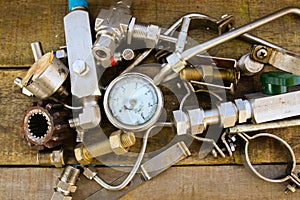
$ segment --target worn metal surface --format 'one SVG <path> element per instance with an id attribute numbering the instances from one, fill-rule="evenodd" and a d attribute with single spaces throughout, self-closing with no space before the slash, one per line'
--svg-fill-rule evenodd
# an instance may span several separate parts
<path id="1" fill-rule="evenodd" d="M 34 61 L 29 43 L 39 40 L 43 45 L 44 52 L 56 50 L 65 43 L 63 27 L 63 18 L 67 11 L 67 2 L 63 0 L 46 1 L 38 0 L 2 1 L 2 12 L 0 12 L 0 67 L 3 67 L 0 71 L 0 143 L 1 147 L 0 156 L 0 165 L 5 167 L 0 169 L 0 193 L 1 199 L 46 199 L 51 196 L 54 182 L 61 172 L 59 169 L 42 168 L 38 169 L 29 167 L 36 164 L 36 151 L 30 149 L 21 135 L 21 128 L 22 114 L 31 104 L 35 100 L 21 94 L 19 88 L 13 84 L 14 77 L 24 77 L 26 71 L 22 68 L 31 66 Z M 232 158 L 227 157 L 215 159 L 211 156 L 201 160 L 197 157 L 200 143 L 196 142 L 190 147 L 192 156 L 180 162 L 180 167 L 174 167 L 159 176 L 148 183 L 127 194 L 123 199 L 237 199 L 245 199 L 299 199 L 299 192 L 287 197 L 282 192 L 284 185 L 270 184 L 251 176 L 242 166 L 221 166 L 225 164 L 242 164 L 242 159 L 237 151 Z M 133 14 L 137 19 L 138 23 L 151 23 L 167 28 L 180 17 L 190 12 L 200 12 L 217 18 L 226 13 L 236 16 L 236 27 L 244 24 L 286 6 L 300 6 L 297 0 L 254 1 L 234 0 L 225 1 L 217 0 L 205 0 L 201 1 L 185 0 L 170 1 L 166 0 L 142 0 L 132 2 Z M 300 53 L 299 36 L 300 25 L 298 17 L 290 15 L 262 27 L 252 32 L 259 36 L 297 53 Z M 272 141 L 259 141 L 254 143 L 250 152 L 254 163 L 285 162 L 281 151 L 276 150 Z M 235 39 L 212 50 L 220 57 L 228 57 L 236 59 L 250 51 L 250 45 Z M 287 141 L 293 149 L 298 163 L 300 162 L 300 126 L 275 130 L 267 132 L 274 133 Z M 259 79 L 259 74 L 252 77 L 244 77 L 237 89 L 235 97 L 241 97 L 245 94 L 260 90 Z M 95 192 L 99 186 L 81 178 L 78 183 L 78 191 L 74 194 L 74 199 L 82 199 Z M 91 11 L 91 19 L 95 19 L 100 9 L 104 8 L 108 9 L 114 0 L 88 0 Z M 149 139 L 150 146 L 149 151 L 161 147 L 160 141 L 168 142 L 173 135 L 167 134 L 160 134 Z M 194 31 L 190 33 L 199 43 L 217 35 L 204 29 L 200 31 Z M 107 180 L 112 180 L 112 174 L 105 169 L 101 169 L 101 176 L 106 175 Z M 173 106 L 174 99 L 170 96 L 165 98 L 170 104 L 170 109 L 178 109 Z M 20 166 L 25 168 L 7 168 L 12 165 Z M 126 164 L 126 161 L 120 160 L 116 157 L 116 161 Z M 274 174 L 278 169 L 266 170 Z M 265 67 L 264 70 L 275 70 L 270 67 Z M 197 165 L 219 165 L 201 167 Z M 137 139 L 137 145 L 142 144 Z M 114 172 L 113 175 L 122 175 Z M 227 96 L 232 99 L 232 95 Z"/>

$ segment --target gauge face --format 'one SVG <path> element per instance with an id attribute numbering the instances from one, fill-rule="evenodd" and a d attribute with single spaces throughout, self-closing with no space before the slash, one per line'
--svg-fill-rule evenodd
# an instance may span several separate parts
<path id="1" fill-rule="evenodd" d="M 133 130 L 144 130 L 150 127 L 156 122 L 160 115 L 161 110 L 163 106 L 162 95 L 159 89 L 152 83 L 152 79 L 142 74 L 136 73 L 127 73 L 116 78 L 108 87 L 104 97 L 104 105 L 105 111 L 110 122 L 120 129 Z"/>

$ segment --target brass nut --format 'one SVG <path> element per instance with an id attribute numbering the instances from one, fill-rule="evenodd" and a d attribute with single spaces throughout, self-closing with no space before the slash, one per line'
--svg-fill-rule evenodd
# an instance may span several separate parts
<path id="1" fill-rule="evenodd" d="M 121 155 L 128 152 L 130 146 L 134 145 L 135 141 L 135 140 L 134 134 L 129 132 L 130 133 L 125 133 L 121 130 L 119 130 L 112 133 L 109 138 L 111 148 L 114 153 L 118 155 Z M 122 135 L 127 134 L 124 136 Z M 134 139 L 131 138 L 133 138 L 134 136 Z"/>
<path id="2" fill-rule="evenodd" d="M 93 158 L 87 151 L 85 147 L 82 143 L 81 143 L 77 145 L 74 150 L 75 157 L 78 162 L 82 165 L 87 165 L 91 163 L 92 163 L 93 159 Z"/>

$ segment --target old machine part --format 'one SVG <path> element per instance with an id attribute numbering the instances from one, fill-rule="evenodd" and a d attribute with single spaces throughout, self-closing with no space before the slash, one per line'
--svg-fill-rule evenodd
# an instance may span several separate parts
<path id="1" fill-rule="evenodd" d="M 135 131 L 140 131 L 145 130 L 149 128 L 156 123 L 161 113 L 163 106 L 163 99 L 162 94 L 158 87 L 154 85 L 152 79 L 151 79 L 145 75 L 138 73 L 127 73 L 121 75 L 111 82 L 106 91 L 103 102 L 106 115 L 112 124 L 119 129 Z"/>
<path id="2" fill-rule="evenodd" d="M 167 57 L 167 64 L 164 64 L 161 70 L 154 78 L 155 84 L 160 84 L 171 71 L 178 73 L 188 65 L 186 61 L 195 56 L 203 52 L 221 44 L 235 38 L 240 36 L 249 31 L 259 27 L 263 25 L 281 17 L 288 14 L 295 14 L 300 15 L 300 8 L 285 8 L 255 21 L 221 35 L 191 48 L 186 50 L 181 53 L 175 52 Z"/>
<path id="3" fill-rule="evenodd" d="M 300 83 L 300 76 L 297 76 L 289 73 L 283 72 L 266 72 L 262 74 L 261 74 L 260 78 L 262 85 L 262 92 L 265 94 L 274 95 L 278 94 L 287 93 L 288 91 L 288 87 L 290 86 L 299 85 Z"/>
<path id="4" fill-rule="evenodd" d="M 263 123 L 259 124 L 245 124 L 237 125 L 233 127 L 228 128 L 226 132 L 229 134 L 234 134 L 238 133 L 251 132 L 260 131 L 270 129 L 284 128 L 289 127 L 300 126 L 300 119 L 286 119 L 288 120 L 283 120 L 272 122 Z"/>
<path id="5" fill-rule="evenodd" d="M 70 70 L 71 88 L 71 93 L 82 101 L 83 107 L 82 112 L 79 116 L 74 118 L 69 121 L 71 126 L 80 129 L 88 129 L 96 127 L 100 122 L 101 118 L 100 109 L 97 100 L 101 94 L 98 82 L 97 68 L 92 53 L 92 40 L 89 16 L 88 12 L 86 10 L 87 6 L 86 1 L 76 1 L 77 4 L 74 4 L 74 7 L 70 6 L 69 9 L 70 12 L 64 17 L 64 25 L 66 42 L 67 46 L 68 62 Z"/>
<path id="6" fill-rule="evenodd" d="M 84 173 L 87 178 L 92 180 L 92 179 L 96 181 L 100 186 L 108 190 L 110 190 L 115 191 L 124 189 L 133 179 L 135 175 L 140 167 L 142 161 L 144 157 L 147 145 L 148 140 L 150 133 L 153 129 L 157 127 L 161 127 L 165 126 L 170 127 L 172 126 L 172 123 L 160 123 L 162 124 L 157 124 L 153 126 L 146 131 L 143 136 L 143 143 L 139 154 L 138 155 L 137 159 L 129 174 L 127 176 L 120 184 L 116 185 L 111 185 L 106 182 L 103 180 L 98 176 L 97 175 L 95 171 L 91 170 L 91 168 L 84 167 Z"/>
<path id="7" fill-rule="evenodd" d="M 157 176 L 181 160 L 191 155 L 189 150 L 185 143 L 181 141 L 181 142 L 176 143 L 170 147 L 160 153 L 147 161 L 141 165 L 142 174 L 136 174 L 134 178 L 128 186 L 122 190 L 112 192 L 107 190 L 101 190 L 91 195 L 86 199 L 94 199 L 109 198 L 114 199 L 118 198 L 127 192 L 132 190 L 140 185 L 153 178 Z M 96 169 L 92 167 L 89 167 L 84 169 L 84 175 L 89 179 L 94 179 L 97 175 Z"/>
<path id="8" fill-rule="evenodd" d="M 234 91 L 240 78 L 240 70 L 246 75 L 253 75 L 263 70 L 264 64 L 270 64 L 279 69 L 299 75 L 299 56 L 277 45 L 252 35 L 247 32 L 288 14 L 300 14 L 300 8 L 285 8 L 241 27 L 235 28 L 233 16 L 224 14 L 219 20 L 203 14 L 188 14 L 182 17 L 166 30 L 153 24 L 145 25 L 137 24 L 130 11 L 132 0 L 118 0 L 108 9 L 101 9 L 95 21 L 95 41 L 93 41 L 87 2 L 83 0 L 69 0 L 68 14 L 64 18 L 64 24 L 66 47 L 53 53 L 43 54 L 40 44 L 36 42 L 31 44 L 35 62 L 22 80 L 16 77 L 15 82 L 25 94 L 43 99 L 47 98 L 66 97 L 70 89 L 74 105 L 44 102 L 29 108 L 24 114 L 23 123 L 24 136 L 30 145 L 51 148 L 64 144 L 65 139 L 72 135 L 72 128 L 76 128 L 78 143 L 74 149 L 77 167 L 67 166 L 58 181 L 52 200 L 71 199 L 71 193 L 76 192 L 76 182 L 82 170 L 85 177 L 98 183 L 103 189 L 93 194 L 87 199 L 116 198 L 160 174 L 174 164 L 191 155 L 185 140 L 189 138 L 208 143 L 215 148 L 213 154 L 225 157 L 223 150 L 218 146 L 215 139 L 203 138 L 196 136 L 205 132 L 209 125 L 219 124 L 222 129 L 227 128 L 221 138 L 230 155 L 236 148 L 235 143 L 237 134 L 246 141 L 245 149 L 246 163 L 257 176 L 269 182 L 293 181 L 287 188 L 292 191 L 300 185 L 300 179 L 295 173 L 295 156 L 290 146 L 280 138 L 272 134 L 262 133 L 251 137 L 244 132 L 269 128 L 279 128 L 299 125 L 299 119 L 284 119 L 300 115 L 300 91 L 286 92 L 288 86 L 298 84 L 298 78 L 291 74 L 286 74 L 282 78 L 278 73 L 261 75 L 265 94 L 279 94 L 272 96 L 259 93 L 246 95 L 246 99 L 238 99 L 226 102 L 218 94 L 217 89 Z M 249 142 L 259 137 L 270 137 L 282 143 L 288 149 L 291 159 L 286 177 L 277 179 L 269 179 L 257 172 L 250 161 L 248 151 Z M 97 159 L 103 156 L 127 156 L 132 146 L 136 144 L 136 136 L 142 137 L 141 148 L 130 171 L 119 184 L 109 184 L 100 177 L 93 165 Z M 238 62 L 234 59 L 204 55 L 205 51 L 239 36 L 256 45 L 251 52 L 241 57 Z M 154 129 L 165 127 L 171 128 L 175 126 L 177 132 L 175 141 L 154 156 L 149 157 L 145 156 L 148 139 Z M 173 122 L 161 122 L 164 105 L 163 84 L 173 84 L 179 88 L 183 86 L 188 90 L 179 103 L 179 108 L 173 111 Z M 198 45 L 193 44 L 188 36 L 191 20 L 207 20 L 219 36 Z M 66 164 L 65 150 L 57 148 L 38 152 L 38 161 L 39 165 L 61 167 Z M 162 50 L 158 57 L 161 65 L 158 74 L 147 75 L 142 72 L 130 72 L 133 68 L 138 67 L 159 46 Z M 192 93 L 196 93 L 201 91 L 205 92 L 221 101 L 208 108 L 200 108 L 199 104 L 186 106 L 184 104 Z M 129 65 L 112 78 L 107 87 L 100 85 L 100 78 L 106 68 L 124 63 Z M 106 117 L 113 127 L 108 137 L 101 128 L 107 122 L 101 123 L 100 105 L 102 100 Z M 70 88 L 65 88 L 65 83 L 70 72 Z M 135 45 L 145 51 L 136 56 Z M 67 58 L 68 68 L 62 63 L 59 58 Z M 251 121 L 257 124 L 235 125 Z M 72 116 L 65 108 L 73 111 Z M 103 98 L 100 89 L 105 91 Z M 221 79 L 221 85 L 217 83 Z M 271 122 L 277 120 L 283 121 Z"/>
<path id="9" fill-rule="evenodd" d="M 141 166 L 142 175 L 144 176 L 145 180 L 149 180 L 156 176 L 184 158 L 185 158 L 191 155 L 191 154 L 184 142 L 183 143 L 182 141 L 177 143 L 161 153 L 154 157 L 149 160 L 143 164 Z"/>
<path id="10" fill-rule="evenodd" d="M 81 170 L 75 167 L 71 166 L 67 166 L 64 170 L 60 177 L 57 181 L 56 186 L 54 190 L 55 190 L 52 196 L 51 200 L 71 200 L 72 198 L 71 193 L 73 193 L 75 192 L 77 188 L 76 183 L 78 179 L 80 174 L 81 174 Z"/>
<path id="11" fill-rule="evenodd" d="M 121 155 L 126 153 L 130 150 L 128 149 L 135 144 L 136 140 L 135 136 L 133 132 L 125 132 L 121 130 L 115 131 L 111 133 L 109 139 L 106 138 L 106 136 L 100 128 L 95 128 L 97 129 L 92 129 L 87 132 L 87 137 L 84 137 L 84 143 L 80 143 L 75 147 L 74 151 L 75 157 L 79 164 L 83 166 L 90 164 L 92 164 L 95 159 L 100 156 L 108 154 L 113 152 L 117 155 Z"/>
<path id="12" fill-rule="evenodd" d="M 35 96 L 41 99 L 44 99 L 49 97 L 56 93 L 59 95 L 67 96 L 69 94 L 63 86 L 63 84 L 68 76 L 69 71 L 67 67 L 57 58 L 56 58 L 52 52 L 42 55 L 42 51 L 39 43 L 36 42 L 31 44 L 35 61 L 35 62 L 27 72 L 27 73 L 23 79 L 19 78 L 15 78 L 15 84 L 22 88 L 22 93 L 29 96 Z"/>
<path id="13" fill-rule="evenodd" d="M 62 149 L 58 149 L 60 150 L 55 150 L 51 151 L 47 150 L 48 151 L 39 151 L 37 155 L 37 163 L 42 166 L 54 166 L 58 168 L 63 167 L 66 163 L 67 159 L 67 155 L 65 151 Z"/>
<path id="14" fill-rule="evenodd" d="M 260 45 L 256 45 L 252 50 L 250 54 L 251 58 L 256 61 L 261 63 L 268 64 L 269 64 L 279 69 L 296 75 L 300 75 L 299 65 L 300 63 L 300 55 L 297 55 L 290 52 L 289 53 L 283 52 L 279 50 L 264 46 Z"/>
<path id="15" fill-rule="evenodd" d="M 205 111 L 201 108 L 184 111 L 180 110 L 173 111 L 174 120 L 177 130 L 177 134 L 181 135 L 189 132 L 193 135 L 201 133 L 205 130 L 208 125 L 220 123 L 221 126 L 225 128 L 232 127 L 237 123 L 245 123 L 248 119 L 252 119 L 254 122 L 259 123 L 267 122 L 286 118 L 300 115 L 299 110 L 300 112 L 299 106 L 300 104 L 298 96 L 300 95 L 299 91 L 294 91 L 296 92 L 292 92 L 273 96 L 263 96 L 256 94 L 248 95 L 248 100 L 237 99 L 234 103 L 232 102 L 228 102 L 220 103 L 217 108 L 210 110 Z"/>
<path id="16" fill-rule="evenodd" d="M 245 163 L 255 175 L 264 180 L 269 182 L 278 183 L 289 181 L 291 181 L 293 185 L 289 185 L 287 189 L 293 192 L 295 191 L 296 187 L 300 187 L 300 176 L 297 176 L 299 175 L 295 173 L 296 164 L 296 160 L 295 155 L 292 149 L 288 143 L 281 138 L 272 134 L 266 133 L 260 133 L 253 136 L 250 136 L 244 133 L 239 133 L 239 136 L 243 138 L 244 139 L 246 143 L 244 149 L 245 160 L 246 162 Z M 287 168 L 286 172 L 286 176 L 281 177 L 274 179 L 269 178 L 264 176 L 256 170 L 252 163 L 251 162 L 249 155 L 249 143 L 253 140 L 260 137 L 267 137 L 272 138 L 276 140 L 285 146 L 289 153 L 288 158 L 290 158 Z"/>
<path id="17" fill-rule="evenodd" d="M 268 46 L 259 45 L 255 45 L 252 49 L 250 53 L 244 55 L 239 59 L 238 63 L 241 70 L 243 74 L 247 76 L 251 76 L 261 71 L 265 65 L 265 64 L 269 64 L 279 69 L 296 75 L 300 75 L 300 71 L 299 71 L 298 67 L 300 63 L 300 56 L 294 53 L 280 49 L 268 47 Z"/>
<path id="18" fill-rule="evenodd" d="M 62 104 L 43 102 L 42 101 L 31 107 L 24 113 L 23 120 L 23 134 L 27 141 L 29 145 L 34 146 L 52 148 L 62 144 L 64 140 L 68 139 L 72 136 L 73 132 L 68 123 L 68 120 L 71 114 L 64 108 Z"/>

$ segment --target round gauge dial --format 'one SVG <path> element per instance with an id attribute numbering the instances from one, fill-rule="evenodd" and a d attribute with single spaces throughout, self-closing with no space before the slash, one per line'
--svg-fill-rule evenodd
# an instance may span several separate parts
<path id="1" fill-rule="evenodd" d="M 112 124 L 121 129 L 139 131 L 147 129 L 153 125 L 158 119 L 160 115 L 163 104 L 163 100 L 162 95 L 158 87 L 154 85 L 152 79 L 145 75 L 138 73 L 128 73 L 120 76 L 113 80 L 108 87 L 104 97 L 104 107 L 108 118 Z"/>

